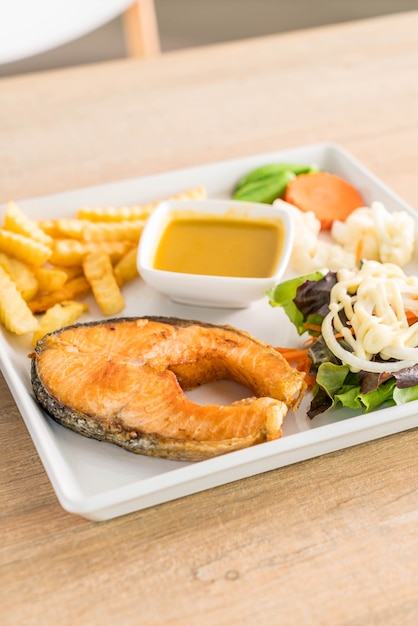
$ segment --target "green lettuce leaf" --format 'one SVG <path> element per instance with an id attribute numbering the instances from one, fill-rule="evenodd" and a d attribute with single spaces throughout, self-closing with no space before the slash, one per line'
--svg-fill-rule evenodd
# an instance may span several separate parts
<path id="1" fill-rule="evenodd" d="M 306 332 L 304 324 L 304 315 L 295 304 L 294 300 L 296 296 L 297 289 L 308 280 L 312 281 L 316 281 L 320 280 L 324 277 L 324 273 L 320 271 L 316 272 L 285 281 L 272 288 L 266 292 L 269 302 L 271 306 L 281 306 L 284 310 L 286 314 L 297 329 L 299 336 Z"/>
<path id="2" fill-rule="evenodd" d="M 381 384 L 376 390 L 365 393 L 361 392 L 360 387 L 360 380 L 358 374 L 351 373 L 347 365 L 338 365 L 329 362 L 325 362 L 319 366 L 316 380 L 318 386 L 327 393 L 332 402 L 330 406 L 335 407 L 339 405 L 354 409 L 361 409 L 364 414 L 376 408 L 384 403 L 389 403 L 393 405 L 396 401 L 394 397 L 395 391 L 408 391 L 406 390 L 396 390 L 396 381 L 392 378 Z M 418 399 L 418 385 L 415 389 L 416 396 Z"/>
<path id="3" fill-rule="evenodd" d="M 393 398 L 396 404 L 399 405 L 418 399 L 418 385 L 405 388 L 401 388 L 395 387 L 393 391 Z"/>
<path id="4" fill-rule="evenodd" d="M 335 405 L 341 404 L 343 406 L 357 409 L 357 408 L 361 409 L 363 413 L 367 413 L 382 405 L 383 404 L 394 405 L 393 393 L 395 386 L 395 381 L 393 379 L 381 384 L 376 390 L 366 393 L 362 393 L 359 387 L 355 387 L 350 390 L 336 394 L 334 398 Z"/>

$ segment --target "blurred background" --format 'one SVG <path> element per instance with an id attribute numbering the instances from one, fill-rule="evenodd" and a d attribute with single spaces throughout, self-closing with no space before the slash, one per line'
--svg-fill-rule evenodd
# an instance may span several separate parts
<path id="1" fill-rule="evenodd" d="M 162 53 L 175 50 L 311 27 L 418 9 L 418 0 L 155 0 L 155 5 Z M 121 18 L 117 18 L 89 34 L 70 43 L 33 57 L 0 66 L 0 76 L 12 75 L 121 58 L 125 56 L 123 31 Z"/>

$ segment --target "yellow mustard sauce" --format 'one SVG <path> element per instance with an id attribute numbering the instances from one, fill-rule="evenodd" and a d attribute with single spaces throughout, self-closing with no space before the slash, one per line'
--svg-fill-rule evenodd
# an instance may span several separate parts
<path id="1" fill-rule="evenodd" d="M 192 274 L 243 277 L 269 277 L 273 275 L 278 264 L 282 252 L 284 232 L 282 223 L 279 219 L 271 218 L 243 219 L 219 216 L 193 217 L 176 217 L 170 220 L 163 234 L 155 254 L 153 265 L 155 269 Z"/>

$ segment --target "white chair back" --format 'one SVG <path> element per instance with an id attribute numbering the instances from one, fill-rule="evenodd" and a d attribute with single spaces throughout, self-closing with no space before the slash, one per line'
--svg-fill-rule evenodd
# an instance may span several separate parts
<path id="1" fill-rule="evenodd" d="M 70 42 L 102 26 L 123 13 L 126 48 L 128 56 L 150 56 L 159 52 L 160 47 L 155 9 L 153 0 L 2 0 L 0 4 L 0 65 L 27 58 Z"/>

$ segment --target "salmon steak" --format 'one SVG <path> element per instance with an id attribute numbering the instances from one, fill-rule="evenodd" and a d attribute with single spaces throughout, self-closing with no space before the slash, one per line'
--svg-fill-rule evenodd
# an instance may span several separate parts
<path id="1" fill-rule="evenodd" d="M 167 317 L 135 317 L 77 324 L 53 332 L 40 339 L 31 355 L 31 379 L 34 393 L 39 403 L 52 418 L 64 426 L 85 436 L 116 444 L 132 452 L 178 460 L 197 461 L 281 437 L 283 420 L 289 409 L 297 406 L 305 390 L 304 375 L 289 366 L 286 360 L 272 347 L 233 327 Z M 222 379 L 236 381 L 251 390 L 251 397 L 224 406 L 208 404 L 202 405 L 192 402 L 184 392 L 203 384 Z"/>

